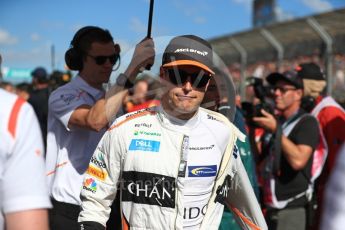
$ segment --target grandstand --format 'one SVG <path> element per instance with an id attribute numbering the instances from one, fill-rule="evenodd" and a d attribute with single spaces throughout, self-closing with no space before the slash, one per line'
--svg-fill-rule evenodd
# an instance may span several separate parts
<path id="1" fill-rule="evenodd" d="M 244 78 L 253 75 L 260 75 L 257 77 L 265 77 L 269 73 L 273 71 L 282 71 L 289 68 L 293 68 L 299 63 L 307 61 L 312 61 L 316 62 L 325 69 L 328 83 L 327 93 L 335 96 L 337 100 L 344 104 L 345 100 L 345 85 L 344 81 L 345 65 L 345 9 L 341 9 L 330 12 L 311 16 L 274 24 L 262 27 L 257 27 L 251 30 L 209 39 L 215 51 L 222 59 L 227 66 L 234 79 L 234 81 L 241 85 L 240 91 L 243 96 Z"/>

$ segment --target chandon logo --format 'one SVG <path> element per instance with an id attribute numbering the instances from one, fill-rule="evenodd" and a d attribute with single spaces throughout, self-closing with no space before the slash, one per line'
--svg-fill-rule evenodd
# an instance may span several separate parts
<path id="1" fill-rule="evenodd" d="M 122 189 L 122 201 L 132 201 L 130 202 L 145 204 L 161 206 L 162 207 L 175 208 L 175 178 L 167 176 L 157 174 L 131 171 L 127 171 L 123 173 L 123 181 L 124 181 Z"/>

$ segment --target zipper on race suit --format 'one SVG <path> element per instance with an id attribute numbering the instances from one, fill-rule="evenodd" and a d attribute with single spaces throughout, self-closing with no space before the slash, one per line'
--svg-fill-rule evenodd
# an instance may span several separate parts
<path id="1" fill-rule="evenodd" d="M 185 135 L 184 134 L 182 140 L 181 144 L 180 157 L 180 162 L 178 168 L 176 179 L 177 179 L 176 184 L 177 184 L 175 194 L 175 202 L 179 201 L 178 200 L 178 178 L 181 177 L 185 177 L 186 170 L 187 164 L 188 155 L 189 145 L 189 136 Z M 178 208 L 176 204 L 176 209 L 175 226 L 175 230 L 176 228 L 178 213 Z"/>
<path id="2" fill-rule="evenodd" d="M 186 170 L 187 164 L 188 155 L 189 141 L 189 136 L 185 135 L 183 137 L 181 148 L 180 160 L 178 172 L 178 177 L 185 177 Z"/>

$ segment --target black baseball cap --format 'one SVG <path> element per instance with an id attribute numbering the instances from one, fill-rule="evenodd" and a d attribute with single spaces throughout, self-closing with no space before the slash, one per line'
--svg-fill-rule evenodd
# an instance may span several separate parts
<path id="1" fill-rule="evenodd" d="M 325 80 L 323 71 L 321 69 L 318 65 L 312 62 L 308 63 L 303 63 L 296 67 L 296 71 L 297 71 L 299 77 L 303 79 L 318 80 Z"/>
<path id="2" fill-rule="evenodd" d="M 213 62 L 213 51 L 211 46 L 208 42 L 201 38 L 197 36 L 193 35 L 184 35 L 175 37 L 170 41 L 165 50 L 162 59 L 162 67 L 169 67 L 185 65 L 189 65 L 196 66 L 203 69 L 209 73 L 214 75 L 214 71 L 212 70 Z"/>
<path id="3" fill-rule="evenodd" d="M 268 75 L 266 79 L 269 84 L 274 85 L 280 80 L 287 82 L 292 85 L 296 87 L 298 89 L 303 89 L 303 81 L 301 77 L 299 77 L 296 71 L 286 71 L 282 73 L 276 72 L 274 72 Z"/>

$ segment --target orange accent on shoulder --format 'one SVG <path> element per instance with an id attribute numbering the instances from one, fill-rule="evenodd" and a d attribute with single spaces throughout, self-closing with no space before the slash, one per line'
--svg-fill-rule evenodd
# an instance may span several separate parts
<path id="1" fill-rule="evenodd" d="M 115 128 L 120 126 L 126 122 L 139 117 L 149 114 L 153 115 L 157 113 L 154 111 L 143 111 L 145 112 L 141 112 L 137 114 L 134 114 L 130 116 L 124 120 L 120 122 L 119 123 L 112 126 L 107 130 L 109 131 Z"/>
<path id="2" fill-rule="evenodd" d="M 57 168 L 61 167 L 67 164 L 69 162 L 66 161 L 60 164 L 57 164 L 54 170 L 47 173 L 46 176 L 48 176 L 54 174 L 56 172 Z"/>
<path id="3" fill-rule="evenodd" d="M 17 98 L 12 109 L 9 119 L 8 128 L 9 133 L 11 134 L 13 138 L 15 138 L 17 122 L 18 117 L 21 106 L 25 103 L 25 100 L 21 99 L 22 98 Z"/>
<path id="4" fill-rule="evenodd" d="M 231 207 L 232 211 L 238 216 L 247 224 L 249 225 L 251 229 L 256 230 L 261 230 L 261 228 L 257 226 L 251 221 L 246 217 L 236 208 L 232 206 Z"/>

